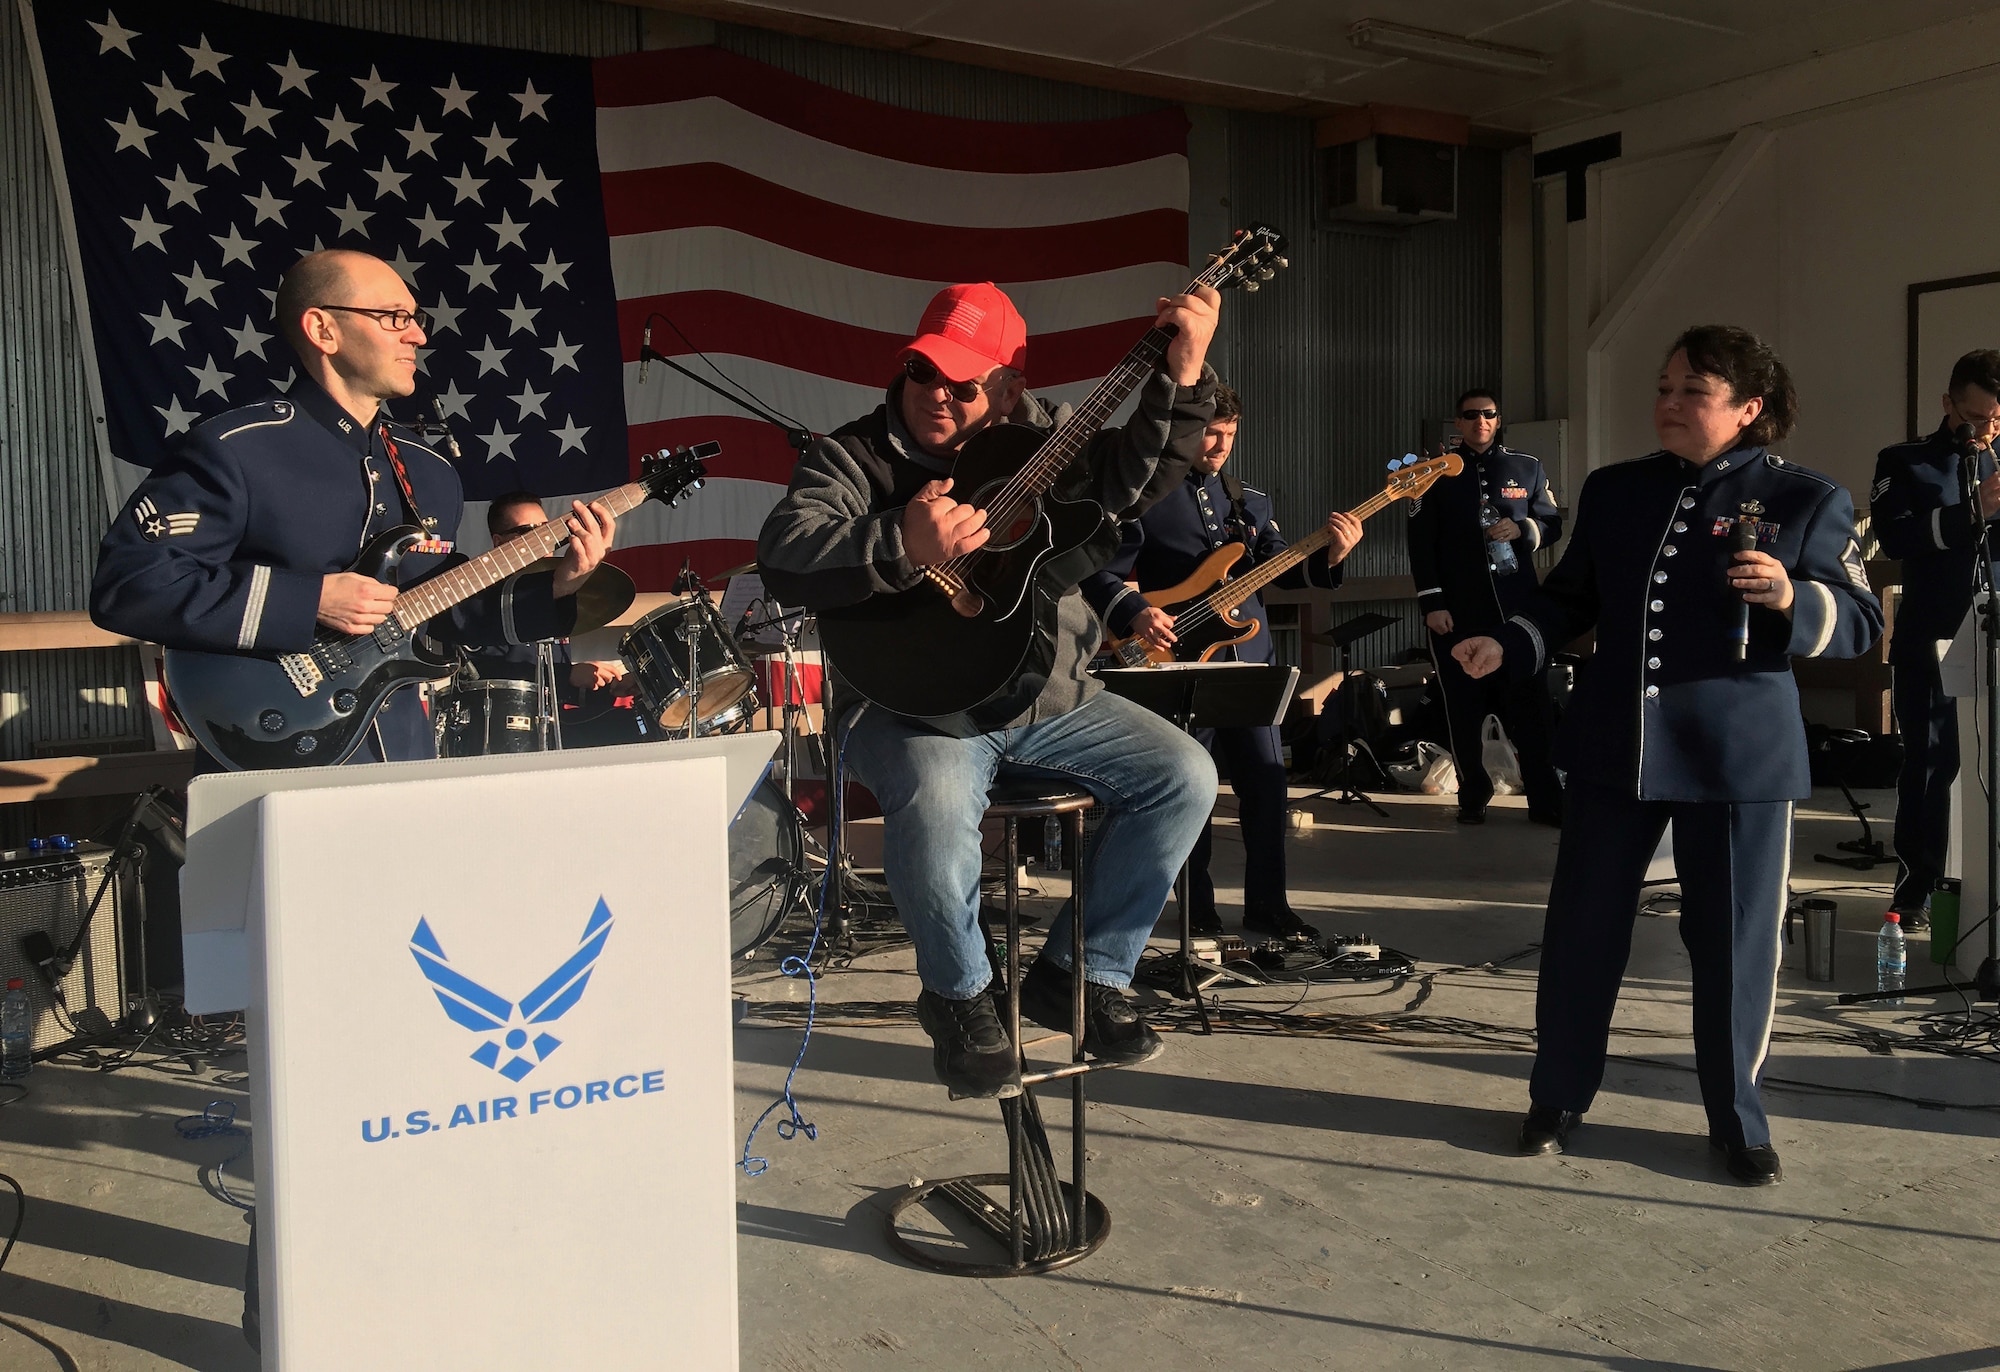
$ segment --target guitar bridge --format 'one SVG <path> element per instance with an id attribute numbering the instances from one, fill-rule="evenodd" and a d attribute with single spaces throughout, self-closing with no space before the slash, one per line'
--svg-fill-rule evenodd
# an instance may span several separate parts
<path id="1" fill-rule="evenodd" d="M 309 653 L 289 653 L 279 657 L 279 662 L 294 687 L 302 697 L 310 697 L 325 679 L 325 674 Z"/>

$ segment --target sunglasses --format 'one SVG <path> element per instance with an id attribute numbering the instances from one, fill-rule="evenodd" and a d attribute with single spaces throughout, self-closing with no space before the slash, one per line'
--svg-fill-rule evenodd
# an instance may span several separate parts
<path id="1" fill-rule="evenodd" d="M 1494 407 L 1461 410 L 1459 417 L 1465 420 L 1496 419 L 1500 412 Z"/>
<path id="2" fill-rule="evenodd" d="M 930 389 L 942 385 L 951 398 L 962 404 L 970 404 L 989 388 L 977 381 L 956 382 L 945 378 L 929 360 L 919 355 L 912 355 L 903 362 L 905 376 L 919 388 Z"/>

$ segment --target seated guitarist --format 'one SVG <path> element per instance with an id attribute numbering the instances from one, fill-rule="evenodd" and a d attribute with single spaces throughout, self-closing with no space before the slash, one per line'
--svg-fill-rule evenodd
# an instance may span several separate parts
<path id="1" fill-rule="evenodd" d="M 1241 400 L 1228 385 L 1217 385 L 1214 416 L 1204 432 L 1202 449 L 1184 480 L 1141 517 L 1123 525 L 1120 549 L 1109 565 L 1084 581 L 1082 591 L 1116 638 L 1134 637 L 1163 652 L 1175 644 L 1174 615 L 1148 604 L 1140 593 L 1175 586 L 1188 579 L 1205 558 L 1234 541 L 1245 545 L 1245 554 L 1230 570 L 1237 576 L 1282 553 L 1286 548 L 1267 495 L 1222 472 L 1232 452 L 1241 416 Z M 1288 906 L 1284 843 L 1287 790 L 1277 727 L 1202 730 L 1197 736 L 1226 771 L 1238 800 L 1245 859 L 1243 922 L 1246 931 L 1278 937 L 1316 939 L 1319 933 Z M 1271 583 L 1282 588 L 1335 587 L 1341 582 L 1341 562 L 1362 537 L 1361 521 L 1344 511 L 1329 515 L 1331 538 L 1325 560 L 1311 556 Z M 1209 871 L 1211 836 L 1206 825 L 1189 857 L 1191 931 L 1212 937 L 1222 932 Z M 1267 663 L 1275 658 L 1262 601 L 1254 594 L 1239 609 L 1238 618 L 1259 620 L 1257 632 L 1243 644 L 1219 650 L 1211 659 Z"/>
<path id="2" fill-rule="evenodd" d="M 465 559 L 450 552 L 464 504 L 458 472 L 414 432 L 383 414 L 383 402 L 412 394 L 427 319 L 394 267 L 366 253 L 330 249 L 302 257 L 280 281 L 275 311 L 281 333 L 298 357 L 300 376 L 288 392 L 198 422 L 177 451 L 138 486 L 102 540 L 91 598 L 92 619 L 104 628 L 170 647 L 270 656 L 311 647 L 317 625 L 345 634 L 367 633 L 388 618 L 400 591 Z M 610 546 L 615 520 L 601 506 L 575 504 L 569 549 L 555 573 L 522 574 L 430 621 L 425 630 L 455 642 L 518 643 L 567 634 L 574 622 L 573 596 Z M 415 690 L 392 694 L 351 762 L 433 757 L 434 737 Z M 346 570 L 369 539 L 403 523 L 425 528 L 436 542 L 401 561 L 394 586 Z"/>
<path id="3" fill-rule="evenodd" d="M 1104 690 L 1084 669 L 1100 630 L 1074 589 L 1060 600 L 1058 653 L 1046 686 L 1027 712 L 1003 728 L 963 738 L 870 704 L 851 717 L 843 755 L 884 811 L 885 876 L 917 954 L 919 1019 L 934 1041 L 934 1069 L 955 1098 L 993 1096 L 1019 1084 L 1019 1067 L 990 990 L 991 971 L 979 918 L 980 829 L 991 783 L 1002 770 L 1073 780 L 1092 791 L 1104 816 L 1086 863 L 1087 1054 L 1116 1063 L 1146 1061 L 1163 1045 L 1121 993 L 1162 910 L 1181 860 L 1207 821 L 1216 788 L 1213 766 L 1199 747 L 1163 719 Z M 820 610 L 915 587 L 924 569 L 978 548 L 988 540 L 984 512 L 953 498 L 953 457 L 973 435 L 1002 422 L 1048 431 L 1057 420 L 1026 389 L 1026 324 L 1007 297 L 990 283 L 949 286 L 926 309 L 881 407 L 816 443 L 762 528 L 757 557 L 766 588 L 782 600 Z M 1204 289 L 1158 302 L 1158 322 L 1178 329 L 1158 370 L 1142 386 L 1132 422 L 1096 433 L 1077 460 L 1089 466 L 1094 497 L 1109 513 L 1131 513 L 1156 470 L 1189 462 L 1211 415 L 1213 376 L 1203 361 L 1216 324 L 1219 296 Z M 1069 914 L 1063 912 L 1019 990 L 1022 1016 L 1057 1030 L 1070 1023 Z M 923 643 L 911 643 L 909 671 L 923 672 Z"/>

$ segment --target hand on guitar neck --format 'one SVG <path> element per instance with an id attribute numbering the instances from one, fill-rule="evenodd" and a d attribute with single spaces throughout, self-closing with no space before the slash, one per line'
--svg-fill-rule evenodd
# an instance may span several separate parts
<path id="1" fill-rule="evenodd" d="M 575 594 L 599 566 L 612 545 L 616 524 L 615 518 L 601 501 L 586 505 L 579 501 L 572 501 L 572 512 L 563 519 L 568 528 L 568 548 L 555 570 L 552 593 L 558 599 Z"/>
<path id="2" fill-rule="evenodd" d="M 1161 366 L 1178 386 L 1192 386 L 1200 380 L 1202 368 L 1219 319 L 1220 294 L 1215 288 L 1203 285 L 1179 296 L 1158 298 L 1156 327 L 1175 330 Z"/>

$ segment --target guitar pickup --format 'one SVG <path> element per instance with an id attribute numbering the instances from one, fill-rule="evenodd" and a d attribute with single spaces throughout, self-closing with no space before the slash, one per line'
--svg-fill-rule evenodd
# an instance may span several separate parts
<path id="1" fill-rule="evenodd" d="M 291 683 L 302 697 L 310 697 L 325 679 L 325 674 L 309 654 L 289 653 L 280 657 L 279 661 Z"/>

